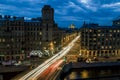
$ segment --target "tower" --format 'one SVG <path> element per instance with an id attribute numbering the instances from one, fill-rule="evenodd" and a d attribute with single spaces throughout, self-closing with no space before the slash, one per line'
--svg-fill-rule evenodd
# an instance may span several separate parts
<path id="1" fill-rule="evenodd" d="M 50 7 L 52 6 L 48 5 L 45 5 L 42 9 L 42 21 L 45 23 L 53 23 L 54 21 L 54 9 Z"/>

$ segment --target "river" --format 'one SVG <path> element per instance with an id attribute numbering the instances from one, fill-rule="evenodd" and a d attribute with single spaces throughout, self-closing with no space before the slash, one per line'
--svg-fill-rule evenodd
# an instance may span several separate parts
<path id="1" fill-rule="evenodd" d="M 102 67 L 96 68 L 90 68 L 84 69 L 86 68 L 82 69 L 71 69 L 69 72 L 62 75 L 61 80 L 87 80 L 85 79 L 90 80 L 120 80 L 120 76 L 119 78 L 120 74 L 120 67 L 118 66 L 119 67 L 112 66 L 114 67 L 104 67 L 100 68 Z"/>

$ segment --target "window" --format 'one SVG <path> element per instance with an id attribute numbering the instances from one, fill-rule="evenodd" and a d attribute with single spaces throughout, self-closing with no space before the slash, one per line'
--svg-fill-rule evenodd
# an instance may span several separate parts
<path id="1" fill-rule="evenodd" d="M 101 46 L 102 49 L 104 49 L 104 46 Z"/>
<path id="2" fill-rule="evenodd" d="M 39 42 L 40 46 L 42 43 L 43 42 Z"/>
<path id="3" fill-rule="evenodd" d="M 113 31 L 116 32 L 116 30 Z"/>
<path id="4" fill-rule="evenodd" d="M 96 38 L 93 38 L 93 40 L 96 40 Z"/>
<path id="5" fill-rule="evenodd" d="M 5 42 L 5 39 L 3 39 L 3 42 Z"/>
<path id="6" fill-rule="evenodd" d="M 39 35 L 42 35 L 42 32 L 39 32 Z"/>
<path id="7" fill-rule="evenodd" d="M 98 30 L 98 32 L 101 32 L 101 30 Z"/>
<path id="8" fill-rule="evenodd" d="M 89 31 L 90 32 L 92 32 L 91 28 Z"/>
<path id="9" fill-rule="evenodd" d="M 107 49 L 108 47 L 109 46 L 104 47 Z"/>
<path id="10" fill-rule="evenodd" d="M 101 35 L 104 36 L 104 34 Z"/>
<path id="11" fill-rule="evenodd" d="M 97 35 L 100 36 L 100 34 Z"/>
<path id="12" fill-rule="evenodd" d="M 112 30 L 109 30 L 109 32 L 112 32 Z"/>
<path id="13" fill-rule="evenodd" d="M 110 50 L 112 47 L 113 46 L 109 46 Z"/>
<path id="14" fill-rule="evenodd" d="M 112 34 L 109 35 L 112 36 Z"/>

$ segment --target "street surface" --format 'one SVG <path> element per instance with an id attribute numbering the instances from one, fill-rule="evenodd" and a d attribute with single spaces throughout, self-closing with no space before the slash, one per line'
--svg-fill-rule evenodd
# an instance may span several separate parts
<path id="1" fill-rule="evenodd" d="M 69 46 L 64 47 L 63 50 L 62 50 L 56 54 L 52 57 L 47 60 L 36 68 L 31 71 L 19 79 L 20 80 L 37 80 L 37 79 L 41 73 L 42 73 L 49 67 L 58 60 L 64 56 L 68 53 L 71 48 L 72 50 L 72 48 L 77 40 L 79 39 L 79 36 L 77 36 L 74 40 L 73 38 L 73 42 L 72 40 L 68 45 Z"/>
<path id="2" fill-rule="evenodd" d="M 42 72 L 44 73 L 41 73 L 38 79 L 39 80 L 49 80 L 53 74 L 54 73 L 56 72 L 58 68 L 63 62 L 63 60 L 59 60 L 54 63 L 44 71 Z"/>

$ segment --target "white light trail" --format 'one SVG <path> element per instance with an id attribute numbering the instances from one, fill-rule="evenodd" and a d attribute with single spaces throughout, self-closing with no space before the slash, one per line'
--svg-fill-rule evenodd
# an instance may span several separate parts
<path id="1" fill-rule="evenodd" d="M 20 80 L 37 80 L 37 79 L 41 73 L 51 65 L 56 61 L 66 55 L 73 46 L 76 41 L 78 40 L 79 36 L 77 36 L 73 41 L 68 44 L 68 46 L 64 47 L 63 50 L 62 50 L 49 59 L 47 60 L 36 68 L 31 71 L 19 79 Z"/>

